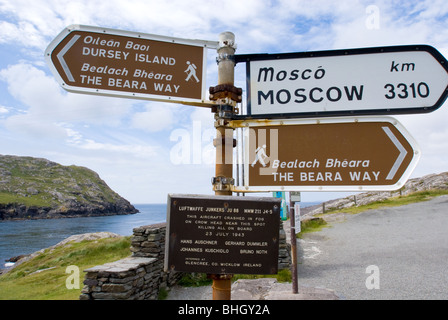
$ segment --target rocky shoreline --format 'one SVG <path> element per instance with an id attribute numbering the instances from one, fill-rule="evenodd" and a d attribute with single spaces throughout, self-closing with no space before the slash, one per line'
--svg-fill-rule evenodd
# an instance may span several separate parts
<path id="1" fill-rule="evenodd" d="M 49 207 L 37 207 L 33 206 L 29 207 L 23 205 L 9 204 L 0 204 L 0 220 L 13 220 L 17 221 L 24 220 L 51 219 L 86 217 L 103 216 L 134 214 L 140 212 L 130 204 L 103 206 L 81 206 L 77 208 L 76 206 L 70 206 L 69 209 L 62 209 L 58 207 L 53 208 Z"/>

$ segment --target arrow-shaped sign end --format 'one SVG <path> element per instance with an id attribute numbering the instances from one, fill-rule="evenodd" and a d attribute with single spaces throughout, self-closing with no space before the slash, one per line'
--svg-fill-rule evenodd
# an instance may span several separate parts
<path id="1" fill-rule="evenodd" d="M 64 47 L 57 55 L 57 57 L 67 77 L 70 82 L 75 82 L 75 80 L 64 58 L 64 56 L 68 51 L 75 43 L 81 36 L 79 35 L 75 35 Z"/>
<path id="2" fill-rule="evenodd" d="M 387 135 L 394 144 L 399 151 L 400 153 L 391 169 L 388 174 L 386 178 L 386 180 L 392 180 L 403 162 L 407 154 L 407 151 L 392 132 L 389 127 L 382 127 L 382 128 Z"/>

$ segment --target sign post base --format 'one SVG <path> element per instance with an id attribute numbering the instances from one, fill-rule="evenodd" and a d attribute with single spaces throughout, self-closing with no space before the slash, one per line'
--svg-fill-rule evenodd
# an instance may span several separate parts
<path id="1" fill-rule="evenodd" d="M 212 274 L 207 276 L 213 280 L 212 288 L 213 290 L 212 299 L 215 300 L 231 300 L 231 280 L 233 276 L 234 275 L 228 274 L 230 275 L 220 274 L 222 275 L 216 274 Z"/>

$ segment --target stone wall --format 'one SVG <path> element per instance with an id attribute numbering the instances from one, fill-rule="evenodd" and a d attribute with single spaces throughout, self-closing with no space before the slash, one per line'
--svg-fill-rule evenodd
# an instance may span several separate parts
<path id="1" fill-rule="evenodd" d="M 130 300 L 157 299 L 160 279 L 160 271 L 156 269 L 157 258 L 147 258 L 129 257 L 124 259 L 85 270 L 86 273 L 83 290 L 79 300 Z"/>
<path id="2" fill-rule="evenodd" d="M 181 273 L 170 272 L 166 274 L 163 269 L 165 250 L 165 238 L 166 224 L 156 224 L 135 228 L 133 230 L 133 235 L 131 239 L 131 248 L 132 256 L 124 259 L 91 268 L 84 270 L 86 273 L 84 283 L 80 300 L 157 300 L 160 289 L 172 286 L 180 279 Z"/>
<path id="3" fill-rule="evenodd" d="M 131 240 L 131 248 L 132 256 L 116 261 L 84 270 L 86 273 L 80 300 L 153 300 L 158 299 L 159 292 L 163 288 L 167 289 L 177 283 L 181 277 L 183 273 L 175 272 L 164 272 L 165 241 L 166 233 L 166 224 L 157 224 L 134 228 Z M 286 240 L 286 236 L 282 223 L 280 223 L 279 246 L 279 269 L 289 269 L 291 265 L 290 247 Z"/>
<path id="4" fill-rule="evenodd" d="M 291 245 L 289 241 L 287 241 L 287 237 L 286 233 L 284 229 L 284 223 L 280 222 L 279 239 L 279 247 L 278 268 L 279 270 L 286 269 L 290 269 L 292 261 L 291 256 Z"/>

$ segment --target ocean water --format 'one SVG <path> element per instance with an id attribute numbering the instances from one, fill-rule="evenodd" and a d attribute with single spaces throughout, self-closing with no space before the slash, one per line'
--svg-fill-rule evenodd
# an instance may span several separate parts
<path id="1" fill-rule="evenodd" d="M 96 232 L 102 232 L 106 231 L 126 236 L 132 235 L 134 228 L 141 226 L 164 222 L 166 221 L 166 204 L 133 204 L 140 212 L 136 214 L 128 215 L 124 215 L 54 219 L 11 221 L 0 221 L 0 269 L 4 268 L 5 260 L 20 255 L 29 254 L 56 244 L 72 235 Z M 319 203 L 317 202 L 301 202 L 301 208 L 306 207 Z"/>
<path id="2" fill-rule="evenodd" d="M 140 226 L 158 223 L 166 221 L 166 204 L 139 204 L 134 205 L 140 212 L 136 214 L 108 216 L 55 219 L 28 220 L 16 221 L 0 221 L 0 268 L 4 268 L 5 260 L 18 255 L 29 254 L 56 244 L 72 235 L 78 234 L 107 231 L 125 236 L 132 235 L 133 229 Z"/>

